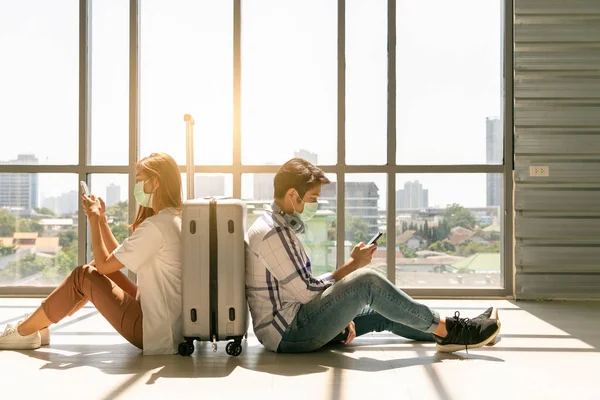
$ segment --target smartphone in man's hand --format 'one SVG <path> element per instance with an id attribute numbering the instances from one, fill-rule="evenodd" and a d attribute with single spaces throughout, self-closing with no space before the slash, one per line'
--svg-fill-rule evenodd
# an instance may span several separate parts
<path id="1" fill-rule="evenodd" d="M 382 232 L 379 232 L 371 238 L 366 244 L 366 246 L 368 246 L 372 245 L 372 244 L 377 242 L 378 239 L 382 236 Z"/>

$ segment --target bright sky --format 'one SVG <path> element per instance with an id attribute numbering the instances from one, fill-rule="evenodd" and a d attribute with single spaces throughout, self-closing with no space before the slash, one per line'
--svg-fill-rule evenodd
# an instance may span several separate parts
<path id="1" fill-rule="evenodd" d="M 501 114 L 501 1 L 462 0 L 454 3 L 446 0 L 397 1 L 397 159 L 403 164 L 485 164 L 485 119 Z M 244 164 L 283 163 L 300 147 L 318 154 L 321 164 L 336 164 L 337 19 L 336 0 L 307 0 L 301 1 L 264 0 L 242 2 L 242 138 Z M 141 154 L 162 150 L 173 155 L 182 165 L 185 160 L 184 113 L 192 113 L 196 121 L 196 163 L 201 164 L 228 164 L 232 162 L 233 48 L 232 1 L 215 0 L 143 0 L 141 11 Z M 0 134 L 4 140 L 0 150 L 0 160 L 11 160 L 21 153 L 33 153 L 45 164 L 77 163 L 78 156 L 78 0 L 28 1 L 0 0 Z M 387 44 L 386 0 L 348 0 L 346 8 L 347 163 L 386 164 Z M 104 0 L 92 2 L 92 162 L 98 164 L 126 164 L 128 151 L 128 0 Z M 430 194 L 430 206 L 458 202 L 468 206 L 485 206 L 485 174 L 469 175 L 421 175 L 397 176 L 397 187 L 402 188 L 404 181 L 419 179 Z M 75 189 L 76 179 L 61 179 L 56 175 L 40 177 L 40 193 L 47 197 Z M 353 175 L 347 179 L 376 182 L 380 188 L 381 204 L 385 205 L 386 182 L 385 175 Z M 101 191 L 111 181 L 122 185 L 123 198 L 127 193 L 124 177 L 98 176 L 91 182 Z M 253 190 L 246 186 L 242 191 L 248 195 Z"/>

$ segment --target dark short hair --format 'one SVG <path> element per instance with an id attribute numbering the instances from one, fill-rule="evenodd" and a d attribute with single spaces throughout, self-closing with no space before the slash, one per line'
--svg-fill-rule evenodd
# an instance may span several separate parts
<path id="1" fill-rule="evenodd" d="M 309 162 L 301 158 L 293 158 L 282 165 L 274 178 L 274 198 L 283 198 L 289 189 L 293 188 L 297 190 L 300 197 L 304 197 L 307 191 L 319 185 L 329 184 L 330 180 L 326 177 L 323 171 Z"/>

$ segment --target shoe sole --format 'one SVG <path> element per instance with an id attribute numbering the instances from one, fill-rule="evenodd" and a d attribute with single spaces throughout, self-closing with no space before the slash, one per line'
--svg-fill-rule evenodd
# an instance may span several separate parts
<path id="1" fill-rule="evenodd" d="M 436 348 L 438 352 L 446 353 L 450 353 L 458 351 L 479 348 L 483 347 L 495 340 L 500 331 L 501 323 L 498 319 L 497 324 L 497 329 L 494 334 L 489 337 L 480 343 L 467 345 L 462 345 L 454 344 L 444 345 L 436 344 Z"/>
<path id="2" fill-rule="evenodd" d="M 41 345 L 40 341 L 34 342 L 30 342 L 16 341 L 14 342 L 3 342 L 0 346 L 0 350 L 33 350 L 37 349 L 41 347 Z"/>
<path id="3" fill-rule="evenodd" d="M 492 313 L 490 317 L 492 319 L 493 319 L 497 320 L 500 325 L 499 315 L 499 311 L 497 307 L 493 307 Z M 498 335 L 496 335 L 493 340 L 488 343 L 487 346 L 491 346 L 495 345 L 498 341 Z"/>

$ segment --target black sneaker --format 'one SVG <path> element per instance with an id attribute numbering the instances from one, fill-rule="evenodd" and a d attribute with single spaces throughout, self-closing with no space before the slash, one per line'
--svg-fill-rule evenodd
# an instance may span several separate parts
<path id="1" fill-rule="evenodd" d="M 460 318 L 460 312 L 456 311 L 454 317 L 450 317 L 446 318 L 446 328 L 448 332 L 447 336 L 443 338 L 433 335 L 437 343 L 436 347 L 439 352 L 449 353 L 465 349 L 465 350 L 482 347 L 494 340 L 499 333 L 501 325 L 500 321 L 492 319 L 478 319 Z"/>
<path id="2" fill-rule="evenodd" d="M 474 318 L 472 319 L 492 319 L 499 320 L 499 315 L 498 308 L 496 307 L 490 307 L 487 309 L 482 313 Z M 488 343 L 487 342 L 487 346 L 492 346 L 496 344 L 498 340 L 498 336 L 496 336 L 493 340 Z"/>
<path id="3" fill-rule="evenodd" d="M 489 307 L 489 308 L 484 311 L 484 312 L 473 318 L 474 319 L 498 319 L 498 309 L 495 307 Z"/>

